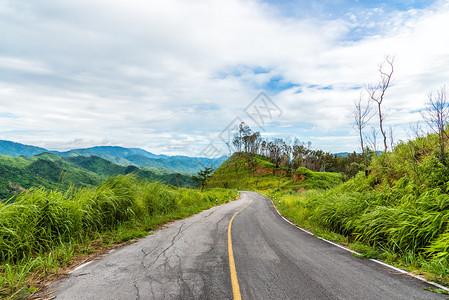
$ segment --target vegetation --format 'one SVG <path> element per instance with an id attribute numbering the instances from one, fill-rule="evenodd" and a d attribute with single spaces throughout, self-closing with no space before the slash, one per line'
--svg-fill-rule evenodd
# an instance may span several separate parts
<path id="1" fill-rule="evenodd" d="M 201 188 L 201 191 L 203 191 L 205 185 L 207 180 L 210 176 L 213 171 L 212 168 L 205 167 L 204 170 L 199 171 L 197 175 L 196 176 L 192 176 L 192 180 L 196 183 L 197 187 Z"/>
<path id="2" fill-rule="evenodd" d="M 136 177 L 153 181 L 159 181 L 163 183 L 181 187 L 192 187 L 194 184 L 190 176 L 178 173 L 166 173 L 156 172 L 146 169 L 142 169 L 135 166 L 121 166 L 96 156 L 86 157 L 82 156 L 78 156 L 67 158 L 63 158 L 57 155 L 48 153 L 42 153 L 32 157 L 18 157 L 0 156 L 0 200 L 5 200 L 9 199 L 15 195 L 32 187 L 43 187 L 55 190 L 65 191 L 73 187 L 90 187 L 97 186 L 104 179 L 118 175 L 135 174 Z"/>
<path id="3" fill-rule="evenodd" d="M 102 246 L 123 242 L 147 235 L 149 230 L 172 219 L 183 218 L 217 204 L 221 204 L 236 198 L 236 190 L 212 189 L 202 192 L 197 190 L 178 188 L 137 178 L 135 175 L 121 175 L 105 181 L 95 188 L 70 189 L 65 192 L 50 190 L 43 188 L 38 189 L 32 188 L 18 195 L 14 202 L 0 204 L 0 297 L 13 296 L 17 298 L 25 297 L 41 287 L 35 284 L 44 277 L 57 273 L 74 258 L 90 252 L 95 244 Z"/>
<path id="4" fill-rule="evenodd" d="M 258 132 L 253 132 L 243 121 L 239 126 L 239 131 L 235 133 L 232 143 L 239 153 L 246 153 L 254 155 L 258 155 L 273 164 L 276 168 L 287 170 L 292 173 L 299 167 L 305 167 L 311 171 L 320 172 L 331 172 L 343 174 L 345 178 L 349 178 L 353 176 L 358 172 L 366 169 L 366 165 L 369 161 L 374 153 L 368 149 L 362 154 L 353 153 L 346 155 L 336 155 L 319 150 L 314 150 L 310 148 L 311 144 L 309 141 L 307 144 L 296 139 L 293 140 L 289 139 L 275 138 L 271 140 L 263 139 Z"/>
<path id="5" fill-rule="evenodd" d="M 239 152 L 241 153 L 235 153 L 214 172 L 207 181 L 205 185 L 207 187 L 235 188 L 241 190 L 264 190 L 276 188 L 298 190 L 318 188 L 323 189 L 330 188 L 341 183 L 343 177 L 340 173 L 320 172 L 313 172 L 304 167 L 293 169 L 286 167 L 277 165 L 269 161 L 269 158 L 263 156 Z"/>
<path id="6" fill-rule="evenodd" d="M 193 157 L 181 156 L 176 156 L 156 155 L 139 148 L 126 148 L 114 146 L 100 146 L 83 149 L 76 149 L 64 152 L 52 151 L 37 147 L 25 145 L 8 141 L 0 140 L 0 155 L 4 155 L 16 157 L 23 156 L 29 157 L 44 153 L 52 153 L 64 158 L 85 157 L 97 156 L 118 165 L 123 166 L 135 165 L 140 168 L 148 168 L 154 173 L 161 175 L 161 173 L 180 173 L 186 175 L 191 175 L 198 172 L 205 166 L 216 168 L 227 158 L 223 157 L 214 159 Z"/>
<path id="7" fill-rule="evenodd" d="M 449 286 L 449 173 L 448 158 L 449 104 L 445 87 L 429 97 L 429 104 L 423 115 L 433 133 L 423 136 L 420 130 L 415 130 L 416 139 L 394 145 L 392 131 L 390 129 L 390 147 L 388 147 L 386 132 L 383 127 L 384 116 L 381 106 L 393 72 L 393 60 L 387 57 L 389 72 L 383 72 L 380 66 L 381 80 L 378 85 L 368 89 L 370 99 L 377 103 L 377 110 L 384 147 L 384 153 L 374 152 L 364 146 L 363 131 L 371 117 L 369 105 L 362 105 L 362 99 L 355 103 L 355 125 L 363 150 L 362 155 L 355 154 L 344 159 L 316 150 L 312 150 L 303 143 L 281 139 L 263 140 L 257 132 L 253 133 L 250 128 L 242 123 L 234 137 L 233 144 L 240 152 L 235 154 L 216 171 L 207 182 L 207 186 L 233 187 L 241 189 L 258 189 L 272 199 L 282 213 L 297 224 L 327 238 L 347 245 L 362 253 L 363 257 L 378 258 L 426 276 L 433 280 Z M 370 143 L 376 149 L 376 134 Z M 327 170 L 340 173 L 315 172 Z"/>
<path id="8" fill-rule="evenodd" d="M 385 149 L 383 153 L 375 153 L 366 147 L 361 155 L 355 154 L 344 159 L 317 151 L 311 150 L 302 143 L 279 139 L 268 141 L 261 139 L 259 133 L 252 133 L 251 129 L 242 123 L 232 143 L 242 152 L 236 153 L 216 170 L 207 182 L 206 187 L 217 187 L 260 190 L 271 198 L 283 214 L 299 225 L 327 238 L 347 245 L 362 253 L 362 257 L 379 258 L 428 277 L 432 280 L 449 285 L 449 200 L 448 131 L 449 107 L 446 91 L 443 87 L 436 96 L 429 95 L 430 103 L 425 115 L 426 119 L 434 133 L 423 136 L 417 135 L 415 139 L 408 142 L 401 142 L 393 147 L 393 138 L 391 137 L 391 152 L 387 151 L 385 131 L 382 131 Z M 356 103 L 355 122 L 363 146 L 362 131 L 369 119 L 369 109 L 361 106 L 360 100 Z M 385 88 L 380 90 L 381 100 L 392 73 L 388 73 Z M 340 173 L 315 172 L 330 170 Z"/>
<path id="9" fill-rule="evenodd" d="M 279 190 L 270 191 L 269 196 L 277 198 L 280 211 L 293 221 L 300 225 L 327 237 L 347 244 L 371 258 L 380 258 L 421 274 L 426 274 L 432 279 L 444 284 L 449 284 L 449 167 L 442 163 L 447 159 L 441 160 L 440 137 L 437 133 L 406 142 L 399 143 L 392 152 L 384 153 L 373 158 L 369 168 L 368 176 L 363 172 L 346 182 L 329 190 L 309 190 L 305 191 Z"/>

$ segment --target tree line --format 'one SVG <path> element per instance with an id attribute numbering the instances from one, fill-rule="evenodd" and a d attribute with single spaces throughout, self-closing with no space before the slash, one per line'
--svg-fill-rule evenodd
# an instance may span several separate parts
<path id="1" fill-rule="evenodd" d="M 294 170 L 300 167 L 305 167 L 313 171 L 321 172 L 337 172 L 342 173 L 350 177 L 355 175 L 359 171 L 364 169 L 363 156 L 355 152 L 342 155 L 331 154 L 322 150 L 317 150 L 311 149 L 311 142 L 303 142 L 296 138 L 278 138 L 268 139 L 262 138 L 260 132 L 254 131 L 245 123 L 241 122 L 237 131 L 234 135 L 232 141 L 234 151 L 247 153 L 264 156 L 278 168 Z M 231 151 L 231 140 L 227 145 Z"/>

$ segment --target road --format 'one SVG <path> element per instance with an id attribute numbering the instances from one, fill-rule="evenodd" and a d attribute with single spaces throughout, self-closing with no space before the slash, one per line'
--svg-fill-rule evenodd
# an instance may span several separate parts
<path id="1" fill-rule="evenodd" d="M 187 219 L 175 222 L 134 244 L 115 250 L 103 258 L 76 269 L 69 277 L 53 284 L 48 290 L 55 290 L 56 299 L 234 299 L 232 273 L 237 282 L 242 299 L 446 299 L 446 296 L 424 290 L 430 286 L 423 282 L 366 259 L 354 257 L 351 253 L 308 234 L 289 224 L 279 216 L 268 199 L 254 192 L 242 192 L 239 200 L 204 211 Z M 236 273 L 230 270 L 229 247 L 232 247 Z M 232 217 L 231 237 L 228 242 L 228 231 Z"/>

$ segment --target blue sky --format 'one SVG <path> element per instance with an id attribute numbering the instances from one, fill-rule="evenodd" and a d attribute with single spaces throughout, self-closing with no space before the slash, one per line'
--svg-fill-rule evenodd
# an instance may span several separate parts
<path id="1" fill-rule="evenodd" d="M 445 31 L 449 26 L 449 1 L 323 1 L 199 0 L 195 1 L 165 0 L 146 1 L 66 0 L 18 1 L 0 0 L 0 138 L 57 150 L 102 145 L 113 145 L 142 148 L 158 154 L 199 156 L 205 153 L 204 149 L 211 145 L 223 148 L 220 136 L 235 120 L 243 120 L 266 137 L 297 138 L 305 142 L 311 141 L 313 148 L 333 152 L 360 151 L 357 136 L 353 128 L 352 112 L 354 103 L 366 85 L 376 83 L 379 78 L 378 68 L 387 54 L 395 57 L 393 83 L 386 96 L 385 105 L 388 115 L 385 123 L 394 130 L 395 141 L 408 139 L 407 130 L 411 124 L 422 120 L 419 112 L 425 105 L 428 93 L 449 84 L 449 37 Z M 253 101 L 264 90 L 276 107 L 263 126 L 255 123 L 248 112 L 251 105 L 262 106 Z M 369 127 L 376 127 L 374 118 Z"/>
<path id="2" fill-rule="evenodd" d="M 347 1 L 345 0 L 321 1 L 273 0 L 264 2 L 277 8 L 279 11 L 288 16 L 298 17 L 305 16 L 311 16 L 321 18 L 337 18 L 349 12 L 353 12 L 362 11 L 368 9 L 383 9 L 387 11 L 397 10 L 406 11 L 412 9 L 422 9 L 427 7 L 435 2 L 434 0 L 412 1 L 403 0 L 399 1 L 357 0 Z"/>

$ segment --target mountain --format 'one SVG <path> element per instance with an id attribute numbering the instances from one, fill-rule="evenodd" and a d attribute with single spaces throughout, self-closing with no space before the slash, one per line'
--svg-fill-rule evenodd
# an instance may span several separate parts
<path id="1" fill-rule="evenodd" d="M 193 174 L 206 167 L 210 167 L 217 168 L 228 157 L 223 157 L 215 159 L 181 156 L 175 156 L 157 155 L 142 149 L 134 148 L 127 148 L 115 146 L 98 146 L 89 148 L 77 149 L 62 152 L 58 151 L 49 151 L 43 148 L 25 145 L 8 141 L 0 141 L 0 155 L 15 156 L 13 157 L 24 156 L 30 157 L 41 153 L 48 152 L 65 158 L 69 158 L 81 156 L 86 157 L 96 156 L 118 165 L 125 166 L 134 165 L 140 167 L 146 167 L 157 173 L 165 174 L 174 172 L 177 173 Z"/>
<path id="2" fill-rule="evenodd" d="M 0 154 L 3 155 L 11 156 L 15 157 L 22 156 L 33 156 L 43 152 L 47 152 L 47 150 L 43 148 L 32 146 L 22 144 L 9 141 L 1 140 L 0 141 Z"/>
<path id="3" fill-rule="evenodd" d="M 88 148 L 80 149 L 76 149 L 64 152 L 58 152 L 56 151 L 52 152 L 64 156 L 69 156 L 78 155 L 89 156 L 94 154 L 98 156 L 100 155 L 104 155 L 108 157 L 119 157 L 124 158 L 135 155 L 139 155 L 148 158 L 156 159 L 165 158 L 169 157 L 165 155 L 157 155 L 149 152 L 142 149 L 134 148 L 127 148 L 116 146 L 96 146 Z"/>
<path id="4" fill-rule="evenodd" d="M 350 153 L 348 152 L 341 152 L 339 153 L 334 153 L 335 156 L 340 157 L 348 157 Z"/>
<path id="5" fill-rule="evenodd" d="M 99 184 L 102 179 L 101 176 L 70 164 L 54 154 L 43 153 L 32 157 L 20 157 L 0 156 L 0 199 L 7 199 L 16 194 L 32 187 L 45 187 L 51 189 L 67 190 L 72 185 L 78 187 L 92 186 Z"/>
<path id="6" fill-rule="evenodd" d="M 190 187 L 194 186 L 191 176 L 178 173 L 162 174 L 155 173 L 150 170 L 132 165 L 124 166 L 118 165 L 97 156 L 75 156 L 66 158 L 50 153 L 41 153 L 32 157 L 13 157 L 0 155 L 0 199 L 8 199 L 18 193 L 33 187 L 42 187 L 64 191 L 72 187 L 92 187 L 98 185 L 103 179 L 111 177 L 133 173 L 137 178 L 150 180 L 181 187 Z"/>
<path id="7" fill-rule="evenodd" d="M 123 157 L 111 155 L 106 153 L 102 153 L 97 151 L 93 151 L 89 149 L 73 149 L 75 150 L 65 151 L 66 152 L 51 151 L 51 153 L 59 155 L 59 156 L 67 158 L 72 157 L 85 156 L 83 157 L 97 156 L 116 164 L 124 166 L 128 165 L 132 165 L 132 163 Z"/>
<path id="8" fill-rule="evenodd" d="M 215 169 L 221 165 L 221 163 L 225 161 L 228 157 L 223 157 L 216 159 L 200 158 L 181 156 L 174 156 L 161 159 L 153 159 L 144 157 L 140 155 L 133 155 L 125 158 L 135 165 L 141 166 L 159 168 L 163 168 L 171 170 L 175 170 L 179 172 L 188 173 L 196 173 L 205 167 L 211 167 Z"/>
<path id="9" fill-rule="evenodd" d="M 334 153 L 335 156 L 340 157 L 347 157 L 351 155 L 357 154 L 358 155 L 362 154 L 360 153 L 356 153 L 355 151 L 353 152 L 346 152 Z M 384 152 L 380 151 L 376 151 L 376 154 L 379 155 Z"/>

